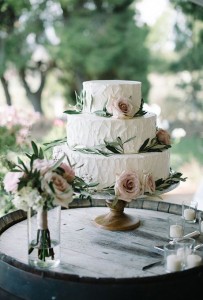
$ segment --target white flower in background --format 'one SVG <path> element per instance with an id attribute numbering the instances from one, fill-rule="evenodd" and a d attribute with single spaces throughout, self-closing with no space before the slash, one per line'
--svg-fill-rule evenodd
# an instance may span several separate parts
<path id="1" fill-rule="evenodd" d="M 26 186 L 24 187 L 14 195 L 13 204 L 14 204 L 16 208 L 26 211 L 31 207 L 34 209 L 38 208 L 39 206 L 39 202 L 43 202 L 42 201 L 42 198 L 37 189 L 33 189 L 33 188 L 29 186 Z M 41 206 L 42 203 L 40 203 Z"/>

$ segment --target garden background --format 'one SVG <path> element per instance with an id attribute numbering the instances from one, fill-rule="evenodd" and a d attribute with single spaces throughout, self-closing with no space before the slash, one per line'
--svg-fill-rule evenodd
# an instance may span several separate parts
<path id="1" fill-rule="evenodd" d="M 172 135 L 171 162 L 171 168 L 183 173 L 187 180 L 172 192 L 172 196 L 181 193 L 188 197 L 192 198 L 202 179 L 203 163 L 203 74 L 202 66 L 203 56 L 203 8 L 192 2 L 183 0 L 139 0 L 35 0 L 0 0 L 0 7 L 0 171 L 0 215 L 4 214 L 13 209 L 9 195 L 5 193 L 2 180 L 7 170 L 7 160 L 12 161 L 30 148 L 30 141 L 33 140 L 43 147 L 45 143 L 58 139 L 63 139 L 66 135 L 66 116 L 63 112 L 71 105 L 75 104 L 75 92 L 80 93 L 83 81 L 98 79 L 112 79 L 137 80 L 142 82 L 142 94 L 148 110 L 155 112 L 158 117 L 158 126 L 168 130 Z M 51 151 L 46 153 L 51 156 Z"/>

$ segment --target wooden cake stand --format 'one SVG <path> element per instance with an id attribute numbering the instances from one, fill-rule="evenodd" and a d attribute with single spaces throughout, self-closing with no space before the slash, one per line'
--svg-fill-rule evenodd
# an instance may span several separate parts
<path id="1" fill-rule="evenodd" d="M 116 231 L 124 231 L 136 229 L 140 224 L 140 220 L 136 216 L 132 216 L 128 214 L 124 213 L 124 209 L 127 204 L 127 202 L 119 199 L 115 206 L 112 205 L 115 196 L 110 196 L 106 194 L 103 194 L 103 196 L 100 192 L 97 196 L 95 193 L 95 197 L 101 198 L 105 199 L 107 205 L 110 209 L 110 212 L 96 217 L 93 222 L 96 226 L 107 230 Z M 160 195 L 168 192 L 171 191 L 176 188 L 179 184 L 179 182 L 173 184 L 169 187 L 157 193 L 157 195 Z M 141 198 L 145 197 L 143 194 Z"/>
<path id="2" fill-rule="evenodd" d="M 106 200 L 106 205 L 110 208 L 110 212 L 96 217 L 93 222 L 96 226 L 104 229 L 109 230 L 116 231 L 114 230 L 120 231 L 131 230 L 136 228 L 140 226 L 140 221 L 137 217 L 129 215 L 125 213 L 124 214 L 124 209 L 127 203 L 128 202 L 119 199 L 115 206 L 112 206 L 113 201 L 111 200 Z"/>

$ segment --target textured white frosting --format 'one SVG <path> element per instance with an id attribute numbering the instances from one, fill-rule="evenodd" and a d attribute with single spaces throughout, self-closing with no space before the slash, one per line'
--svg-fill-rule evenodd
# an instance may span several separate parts
<path id="1" fill-rule="evenodd" d="M 113 80 L 96 80 L 94 81 L 89 81 L 83 82 L 83 91 L 86 95 L 86 100 L 83 106 L 83 112 L 92 113 L 99 110 L 103 110 L 107 102 L 111 97 L 115 98 L 119 98 L 121 97 L 125 98 L 129 98 L 129 101 L 134 107 L 139 108 L 141 103 L 141 82 L 135 81 Z"/>
<path id="2" fill-rule="evenodd" d="M 140 175 L 144 173 L 152 173 L 154 180 L 160 179 L 161 178 L 165 179 L 169 176 L 170 166 L 170 153 L 168 149 L 162 152 L 156 152 L 137 154 L 131 154 L 115 155 L 107 157 L 102 155 L 88 154 L 84 154 L 77 151 L 73 151 L 68 148 L 68 146 L 59 146 L 55 147 L 54 154 L 55 157 L 61 157 L 65 152 L 68 156 L 72 165 L 75 165 L 75 169 L 76 175 L 82 178 L 87 181 L 98 182 L 100 183 L 95 189 L 99 190 L 109 186 L 114 185 L 116 176 L 116 174 L 120 174 L 124 171 L 137 171 Z"/>
<path id="3" fill-rule="evenodd" d="M 134 139 L 124 144 L 124 153 L 137 153 L 140 147 L 148 137 L 151 139 L 155 137 L 156 133 L 156 114 L 148 113 L 143 116 L 129 119 L 116 119 L 103 117 L 99 117 L 93 114 L 85 114 L 73 115 L 67 115 L 67 142 L 70 147 L 79 146 L 86 147 L 93 147 L 104 144 L 104 140 L 111 142 L 115 141 L 117 137 L 121 138 L 122 142 L 124 142 L 130 138 L 136 136 Z"/>

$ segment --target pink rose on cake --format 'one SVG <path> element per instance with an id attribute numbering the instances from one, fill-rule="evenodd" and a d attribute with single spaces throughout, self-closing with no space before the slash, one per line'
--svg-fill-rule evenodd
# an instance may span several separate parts
<path id="1" fill-rule="evenodd" d="M 135 115 L 136 111 L 132 104 L 129 100 L 128 98 L 121 97 L 119 98 L 110 98 L 106 106 L 107 111 L 111 114 L 112 114 L 113 117 L 122 119 L 125 118 L 131 118 Z"/>
<path id="2" fill-rule="evenodd" d="M 156 188 L 155 182 L 153 177 L 152 174 L 148 173 L 149 174 L 143 174 L 142 179 L 142 194 L 146 193 L 146 192 L 150 194 L 153 194 L 155 192 Z"/>
<path id="3" fill-rule="evenodd" d="M 156 134 L 156 136 L 159 142 L 160 142 L 166 145 L 170 145 L 171 144 L 170 135 L 167 131 L 163 129 L 159 129 Z"/>
<path id="4" fill-rule="evenodd" d="M 135 172 L 127 171 L 123 171 L 121 174 L 116 176 L 116 180 L 114 189 L 115 191 L 115 196 L 119 197 L 118 198 L 127 202 L 132 202 L 130 201 L 138 197 L 141 193 L 140 187 L 141 189 L 139 177 L 137 173 Z"/>

